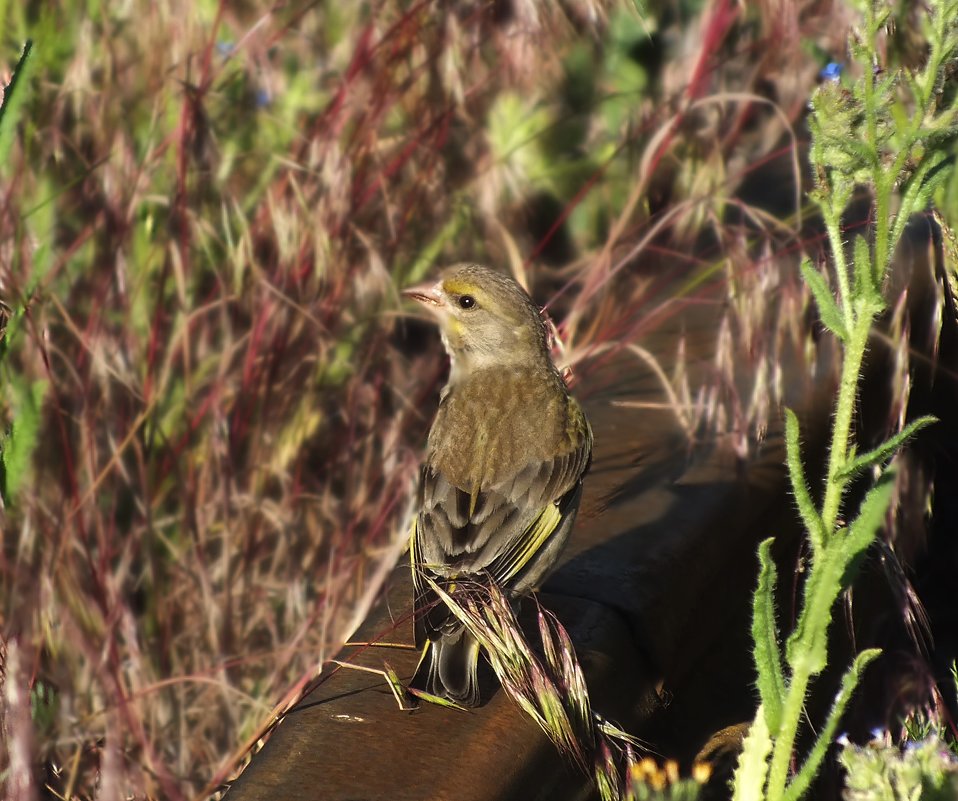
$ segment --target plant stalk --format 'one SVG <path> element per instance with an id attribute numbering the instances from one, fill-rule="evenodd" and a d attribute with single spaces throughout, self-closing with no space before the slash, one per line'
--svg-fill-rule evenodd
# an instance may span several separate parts
<path id="1" fill-rule="evenodd" d="M 848 327 L 849 339 L 846 343 L 830 448 L 826 487 L 821 514 L 826 540 L 834 533 L 843 493 L 848 480 L 837 477 L 847 462 L 851 423 L 855 409 L 858 381 L 874 314 L 868 303 L 855 310 L 854 319 Z"/>
<path id="2" fill-rule="evenodd" d="M 829 210 L 824 214 L 827 234 L 830 243 L 834 260 L 840 305 L 846 328 L 849 328 L 849 321 L 854 319 L 854 311 L 850 292 L 848 270 L 841 236 L 840 223 L 840 211 Z"/>
<path id="3" fill-rule="evenodd" d="M 794 667 L 783 707 L 782 722 L 778 732 L 774 737 L 774 745 L 770 767 L 767 789 L 767 801 L 779 801 L 784 795 L 790 762 L 808 687 L 811 676 L 807 664 L 801 664 Z"/>

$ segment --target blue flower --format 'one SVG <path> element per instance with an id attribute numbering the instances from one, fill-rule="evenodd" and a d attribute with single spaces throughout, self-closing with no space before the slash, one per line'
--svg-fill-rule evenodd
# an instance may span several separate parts
<path id="1" fill-rule="evenodd" d="M 841 74 L 844 68 L 843 65 L 837 62 L 830 62 L 819 72 L 819 77 L 825 80 L 836 82 L 840 79 Z"/>

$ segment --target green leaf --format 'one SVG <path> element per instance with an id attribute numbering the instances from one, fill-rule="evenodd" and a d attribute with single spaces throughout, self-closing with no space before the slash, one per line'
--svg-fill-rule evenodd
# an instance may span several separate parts
<path id="1" fill-rule="evenodd" d="M 807 575 L 803 593 L 803 600 L 798 620 L 795 628 L 787 640 L 785 649 L 786 661 L 794 672 L 800 664 L 806 664 L 808 675 L 816 675 L 823 670 L 827 661 L 827 628 L 830 623 L 830 605 L 820 602 L 816 606 L 815 601 L 823 597 L 821 586 L 827 584 L 833 587 L 838 586 L 843 570 L 832 576 L 825 576 L 831 565 L 826 552 L 814 565 Z M 836 599 L 839 591 L 835 591 L 830 600 Z M 818 609 L 825 605 L 824 617 Z"/>
<path id="2" fill-rule="evenodd" d="M 757 684 L 769 731 L 777 731 L 781 722 L 783 700 L 785 696 L 785 682 L 782 668 L 778 632 L 775 614 L 775 592 L 777 581 L 777 572 L 770 551 L 774 539 L 768 538 L 759 545 L 760 571 L 758 585 L 753 596 L 752 636 L 757 674 Z"/>
<path id="3" fill-rule="evenodd" d="M 800 442 L 800 430 L 798 418 L 791 409 L 785 408 L 785 430 L 786 460 L 790 482 L 799 512 L 811 540 L 813 553 L 818 551 L 824 542 L 826 534 L 822 520 L 808 490 L 801 459 Z"/>
<path id="4" fill-rule="evenodd" d="M 948 153 L 941 150 L 933 150 L 928 153 L 908 180 L 902 192 L 899 210 L 894 222 L 890 237 L 892 249 L 900 239 L 912 214 L 924 209 L 935 189 L 949 177 L 951 166 Z M 886 265 L 880 265 L 881 269 Z"/>
<path id="5" fill-rule="evenodd" d="M 853 255 L 854 285 L 852 293 L 856 299 L 865 300 L 872 304 L 883 304 L 882 298 L 878 289 L 874 272 L 875 266 L 867 240 L 863 235 L 855 236 Z"/>
<path id="6" fill-rule="evenodd" d="M 954 161 L 942 156 L 927 173 L 923 181 L 915 202 L 916 213 L 923 211 L 927 208 L 935 192 L 947 182 L 954 170 Z"/>
<path id="7" fill-rule="evenodd" d="M 872 450 L 853 459 L 836 474 L 836 479 L 842 481 L 852 478 L 868 468 L 881 463 L 892 457 L 908 439 L 920 430 L 939 421 L 934 416 L 923 416 L 909 423 L 899 432 Z"/>
<path id="8" fill-rule="evenodd" d="M 55 730 L 57 721 L 57 714 L 60 708 L 60 696 L 55 685 L 38 678 L 30 692 L 31 718 L 38 730 L 47 736 L 51 736 Z"/>
<path id="9" fill-rule="evenodd" d="M 20 329 L 25 315 L 24 308 L 17 303 L 12 310 L 6 322 L 6 330 L 0 336 L 0 366 L 4 362 L 11 348 L 11 344 L 16 341 Z"/>
<path id="10" fill-rule="evenodd" d="M 17 64 L 14 68 L 12 76 L 4 91 L 3 101 L 0 105 L 0 168 L 8 163 L 8 155 L 13 139 L 13 135 L 23 103 L 25 99 L 33 64 L 32 56 L 33 48 L 32 40 L 27 39 Z"/>
<path id="11" fill-rule="evenodd" d="M 786 656 L 788 663 L 797 673 L 802 668 L 810 675 L 816 675 L 822 671 L 827 663 L 827 633 L 832 614 L 832 608 L 840 593 L 850 585 L 862 556 L 874 540 L 884 520 L 894 486 L 893 471 L 886 471 L 866 495 L 856 518 L 845 532 L 837 532 L 830 537 L 823 551 L 815 561 L 806 582 L 802 607 L 797 624 L 786 645 Z"/>
<path id="12" fill-rule="evenodd" d="M 873 542 L 884 522 L 894 488 L 894 471 L 886 470 L 873 487 L 868 491 L 856 517 L 852 522 L 846 534 L 834 537 L 834 547 L 828 555 L 829 559 L 834 561 L 836 566 L 843 565 L 840 591 L 850 585 L 856 567 L 861 558 Z"/>
<path id="13" fill-rule="evenodd" d="M 843 138 L 839 136 L 829 137 L 827 144 L 836 149 L 829 154 L 833 159 L 845 156 L 845 164 L 854 169 L 862 166 L 873 167 L 879 163 L 879 155 L 874 146 L 867 142 Z"/>
<path id="14" fill-rule="evenodd" d="M 880 649 L 868 649 L 859 654 L 843 677 L 842 684 L 827 718 L 826 722 L 815 743 L 798 773 L 788 786 L 783 797 L 783 801 L 796 801 L 804 795 L 815 777 L 832 742 L 845 709 L 867 666 L 881 654 Z"/>
<path id="15" fill-rule="evenodd" d="M 732 801 L 751 801 L 765 797 L 765 784 L 768 772 L 768 759 L 772 749 L 772 742 L 763 708 L 760 704 L 754 720 L 744 741 L 733 778 L 733 792 Z"/>
<path id="16" fill-rule="evenodd" d="M 812 293 L 816 303 L 822 323 L 842 341 L 847 341 L 848 335 L 843 317 L 828 286 L 822 274 L 813 268 L 810 262 L 806 258 L 801 265 L 801 272 Z"/>
<path id="17" fill-rule="evenodd" d="M 555 162 L 547 157 L 542 148 L 542 139 L 552 125 L 552 118 L 548 106 L 543 102 L 524 97 L 518 93 L 506 91 L 498 94 L 489 109 L 486 121 L 486 135 L 492 157 L 497 164 L 507 167 L 518 179 L 517 184 L 527 184 L 539 189 L 549 188 L 554 174 Z"/>
<path id="18" fill-rule="evenodd" d="M 36 381 L 31 384 L 22 378 L 13 376 L 6 380 L 11 399 L 13 422 L 7 433 L 0 435 L 0 490 L 4 503 L 9 506 L 14 505 L 20 488 L 29 474 L 38 436 L 43 401 L 48 385 L 48 381 Z"/>

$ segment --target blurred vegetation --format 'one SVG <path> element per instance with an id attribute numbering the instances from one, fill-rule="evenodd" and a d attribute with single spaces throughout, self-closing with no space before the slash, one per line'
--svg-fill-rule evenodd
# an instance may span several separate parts
<path id="1" fill-rule="evenodd" d="M 857 746 L 844 740 L 839 758 L 848 775 L 846 797 L 847 801 L 947 801 L 958 796 L 958 761 L 939 737 L 933 735 L 922 740 L 909 743 L 904 752 L 891 742 L 879 737 L 863 746 Z"/>
<path id="2" fill-rule="evenodd" d="M 618 0 L 317 3 L 99 2 L 0 3 L 0 63 L 6 85 L 28 39 L 31 58 L 5 93 L 0 133 L 0 529 L 0 628 L 5 676 L 2 780 L 31 799 L 48 789 L 58 797 L 203 798 L 234 774 L 252 744 L 298 695 L 362 617 L 401 546 L 415 472 L 442 369 L 437 342 L 399 311 L 398 288 L 455 259 L 486 260 L 512 272 L 556 315 L 583 396 L 599 388 L 602 359 L 667 320 L 681 303 L 727 303 L 707 387 L 690 387 L 680 349 L 668 389 L 691 435 L 705 425 L 731 436 L 743 452 L 763 429 L 777 394 L 781 353 L 812 348 L 807 295 L 796 272 L 777 270 L 803 247 L 799 127 L 821 67 L 843 53 L 848 10 L 840 3 L 629 2 Z M 731 341 L 744 342 L 754 389 L 739 398 L 730 353 Z"/>

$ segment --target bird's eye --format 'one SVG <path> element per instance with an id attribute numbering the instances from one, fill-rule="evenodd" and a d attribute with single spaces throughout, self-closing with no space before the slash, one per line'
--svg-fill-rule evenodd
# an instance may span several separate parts
<path id="1" fill-rule="evenodd" d="M 476 305 L 476 301 L 474 297 L 470 295 L 461 295 L 458 299 L 458 304 L 461 308 L 468 309 L 472 308 Z"/>

